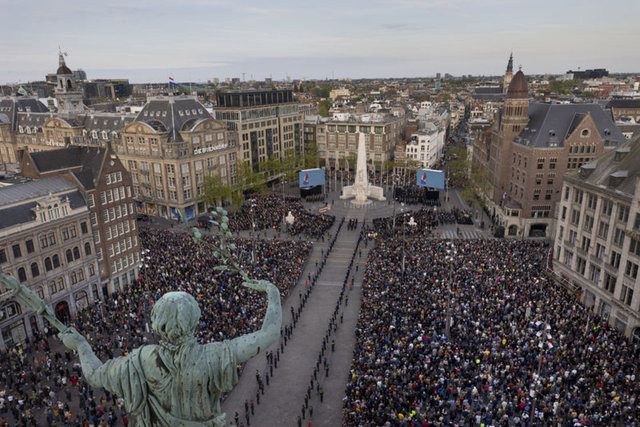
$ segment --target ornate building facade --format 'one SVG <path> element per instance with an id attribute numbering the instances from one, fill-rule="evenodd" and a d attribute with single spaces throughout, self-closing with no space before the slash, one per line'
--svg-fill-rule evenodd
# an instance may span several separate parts
<path id="1" fill-rule="evenodd" d="M 51 307 L 58 318 L 70 321 L 77 310 L 95 302 L 100 298 L 99 286 L 98 257 L 94 242 L 89 208 L 77 186 L 62 177 L 54 177 L 0 188 L 0 267 L 27 285 Z M 32 336 L 34 331 L 43 331 L 47 321 L 11 297 L 12 293 L 0 287 L 0 327 L 2 334 L 0 349 L 5 349 Z"/>

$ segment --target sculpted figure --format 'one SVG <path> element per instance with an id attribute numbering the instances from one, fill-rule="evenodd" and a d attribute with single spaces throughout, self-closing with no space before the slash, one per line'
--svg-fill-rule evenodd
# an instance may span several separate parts
<path id="1" fill-rule="evenodd" d="M 194 298 L 186 292 L 169 292 L 156 302 L 151 313 L 152 327 L 159 337 L 159 345 L 146 345 L 132 351 L 129 355 L 112 359 L 102 363 L 95 355 L 86 339 L 72 327 L 59 334 L 65 346 L 77 351 L 86 380 L 93 386 L 102 387 L 124 399 L 126 410 L 135 416 L 135 426 L 225 426 L 225 413 L 220 414 L 220 392 L 230 391 L 237 382 L 237 364 L 248 360 L 275 341 L 279 336 L 281 317 L 280 295 L 278 289 L 268 281 L 252 281 L 245 281 L 243 285 L 266 294 L 268 305 L 262 328 L 256 332 L 233 339 L 201 345 L 197 343 L 194 334 L 201 312 Z"/>

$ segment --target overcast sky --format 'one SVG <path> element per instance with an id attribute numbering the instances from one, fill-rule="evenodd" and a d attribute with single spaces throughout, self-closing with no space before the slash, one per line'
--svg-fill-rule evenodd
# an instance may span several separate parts
<path id="1" fill-rule="evenodd" d="M 522 65 L 525 73 L 563 73 L 570 69 L 603 67 L 615 72 L 640 72 L 640 56 L 638 52 L 640 4 L 639 0 L 351 0 L 294 1 L 286 0 L 250 1 L 244 0 L 107 0 L 0 0 L 2 23 L 0 29 L 0 82 L 43 80 L 45 74 L 56 71 L 58 46 L 68 53 L 67 64 L 72 69 L 84 68 L 90 78 L 129 78 L 132 82 L 165 81 L 171 76 L 178 81 L 200 81 L 229 77 L 263 78 L 388 77 L 432 76 L 436 73 L 497 75 L 503 74 L 510 50 L 514 52 L 514 66 Z"/>

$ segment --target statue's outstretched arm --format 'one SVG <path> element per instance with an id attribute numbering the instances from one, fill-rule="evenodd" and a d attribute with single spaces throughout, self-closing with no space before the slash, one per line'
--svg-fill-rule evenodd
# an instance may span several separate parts
<path id="1" fill-rule="evenodd" d="M 279 338 L 282 316 L 280 296 L 278 288 L 268 281 L 262 280 L 250 280 L 243 283 L 245 287 L 251 288 L 266 294 L 268 304 L 262 327 L 259 331 L 233 339 L 231 342 L 234 348 L 236 356 L 238 362 L 245 362 L 260 352 L 267 348 Z"/>
<path id="2" fill-rule="evenodd" d="M 78 333 L 78 332 L 73 326 L 58 334 L 59 337 L 63 342 L 66 347 L 77 352 L 79 356 L 83 373 L 89 383 L 93 386 L 102 387 L 105 385 L 99 383 L 97 376 L 94 374 L 103 364 L 94 353 L 90 345 L 84 336 Z"/>

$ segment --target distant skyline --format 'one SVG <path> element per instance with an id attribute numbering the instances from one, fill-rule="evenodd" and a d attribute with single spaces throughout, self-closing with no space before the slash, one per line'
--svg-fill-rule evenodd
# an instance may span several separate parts
<path id="1" fill-rule="evenodd" d="M 521 64 L 526 74 L 561 74 L 570 69 L 606 68 L 611 72 L 640 72 L 640 57 L 638 53 L 640 2 L 633 0 L 538 1 L 500 0 L 328 0 L 313 3 L 273 0 L 269 2 L 213 0 L 138 0 L 101 2 L 96 0 L 68 0 L 62 3 L 40 0 L 19 2 L 3 0 L 3 26 L 0 30 L 0 84 L 44 80 L 45 74 L 57 71 L 58 44 L 67 54 L 67 64 L 72 70 L 83 69 L 89 78 L 127 78 L 132 82 L 167 82 L 170 75 L 177 81 L 203 81 L 235 77 L 260 80 L 271 76 L 274 80 L 323 78 L 422 77 L 448 73 L 455 75 L 499 75 L 504 73 L 509 53 L 514 52 L 514 70 Z"/>

